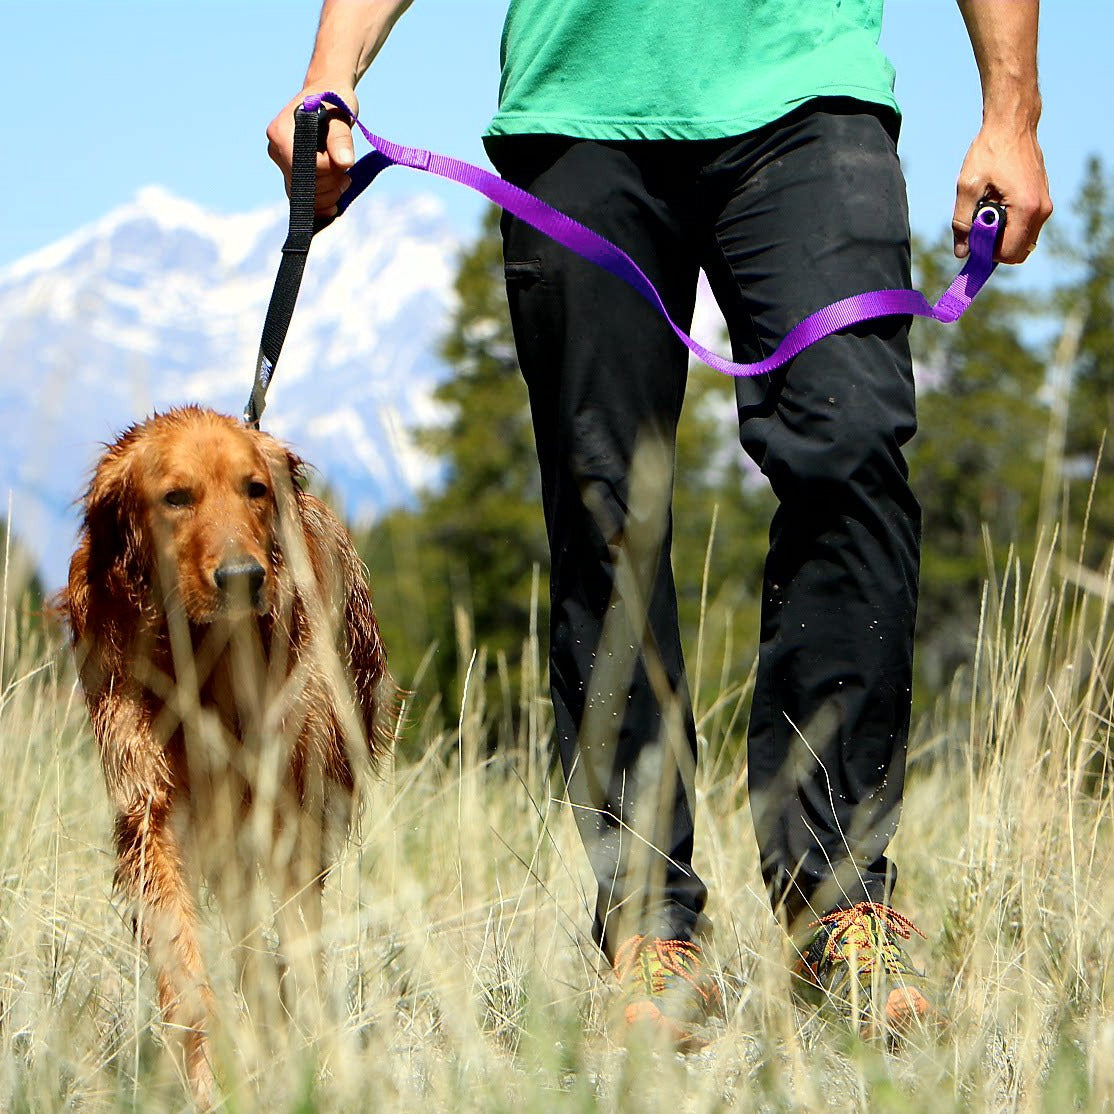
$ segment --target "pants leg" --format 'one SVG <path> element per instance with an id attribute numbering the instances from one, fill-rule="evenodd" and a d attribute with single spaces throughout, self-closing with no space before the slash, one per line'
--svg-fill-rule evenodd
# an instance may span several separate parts
<path id="1" fill-rule="evenodd" d="M 829 910 L 864 900 L 886 901 L 896 872 L 884 853 L 898 821 L 904 779 L 918 574 L 920 511 L 909 487 L 901 447 L 915 431 L 914 391 L 906 318 L 886 318 L 823 341 L 796 358 L 782 374 L 736 381 L 741 441 L 770 481 L 780 504 L 772 524 L 763 590 L 759 664 L 748 741 L 750 795 L 765 882 L 775 910 L 790 927 Z M 855 103 L 819 101 L 772 126 L 734 141 L 706 168 L 703 182 L 716 225 L 703 262 L 728 323 L 737 360 L 765 356 L 797 320 L 840 297 L 871 289 L 907 287 L 910 282 L 908 216 L 892 122 Z"/>
<path id="2" fill-rule="evenodd" d="M 634 931 L 687 939 L 697 930 L 707 892 L 692 868 L 695 731 L 684 672 L 670 557 L 672 476 L 675 434 L 686 382 L 687 358 L 664 323 L 628 286 L 505 214 L 503 229 L 508 298 L 519 360 L 529 390 L 551 554 L 550 667 L 556 738 L 574 812 L 599 887 L 593 934 L 610 958 L 620 940 Z M 498 141 L 489 150 L 502 174 L 625 248 L 651 276 L 678 321 L 691 321 L 698 271 L 694 241 L 678 202 L 685 189 L 674 160 L 655 156 L 658 145 L 599 143 L 530 136 Z"/>

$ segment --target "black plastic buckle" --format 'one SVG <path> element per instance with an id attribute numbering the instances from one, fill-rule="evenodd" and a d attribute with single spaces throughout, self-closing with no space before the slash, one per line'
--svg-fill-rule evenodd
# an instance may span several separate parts
<path id="1" fill-rule="evenodd" d="M 996 227 L 995 247 L 1000 246 L 1007 219 L 1007 210 L 1005 205 L 988 199 L 983 199 L 976 206 L 973 218 L 973 223 L 989 228 Z"/>

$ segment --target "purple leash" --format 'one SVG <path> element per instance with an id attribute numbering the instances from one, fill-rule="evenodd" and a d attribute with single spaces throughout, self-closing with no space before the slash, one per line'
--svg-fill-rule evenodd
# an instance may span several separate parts
<path id="1" fill-rule="evenodd" d="M 399 145 L 371 133 L 335 93 L 327 92 L 308 97 L 296 113 L 295 164 L 291 187 L 291 233 L 283 253 L 301 253 L 301 265 L 308 247 L 305 210 L 308 203 L 309 235 L 332 221 L 312 218 L 315 183 L 314 149 L 309 150 L 308 171 L 303 164 L 300 233 L 305 242 L 304 251 L 290 245 L 295 236 L 295 193 L 298 186 L 298 123 L 307 137 L 312 124 L 316 149 L 323 149 L 326 103 L 346 113 L 373 148 L 348 172 L 353 185 L 340 198 L 337 215 L 341 215 L 385 167 L 396 165 L 417 169 L 465 185 L 565 247 L 628 283 L 664 317 L 680 341 L 703 363 L 729 376 L 746 377 L 770 373 L 821 339 L 867 320 L 894 315 L 922 316 L 948 324 L 959 319 L 995 269 L 994 250 L 1005 220 L 1004 208 L 984 200 L 976 210 L 969 239 L 970 254 L 961 271 L 935 305 L 914 289 L 872 291 L 849 296 L 807 316 L 789 331 L 771 355 L 752 363 L 733 362 L 718 355 L 694 340 L 673 321 L 653 283 L 621 248 L 529 193 L 480 167 L 423 149 Z M 279 352 L 265 352 L 268 329 L 265 325 L 255 385 L 244 419 L 257 426 L 265 391 Z M 282 285 L 280 273 L 273 302 Z"/>

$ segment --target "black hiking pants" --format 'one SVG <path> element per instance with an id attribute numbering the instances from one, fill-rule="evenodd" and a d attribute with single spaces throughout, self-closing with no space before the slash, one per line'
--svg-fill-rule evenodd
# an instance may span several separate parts
<path id="1" fill-rule="evenodd" d="M 673 451 L 690 360 L 667 326 L 634 290 L 513 218 L 503 217 L 506 278 L 517 351 L 530 396 L 552 560 L 550 666 L 556 737 L 575 815 L 598 883 L 595 936 L 608 956 L 633 931 L 686 939 L 701 932 L 707 890 L 692 866 L 696 734 L 685 675 L 670 554 Z M 813 346 L 778 374 L 736 381 L 741 443 L 768 479 L 778 500 L 764 577 L 759 663 L 748 737 L 748 783 L 764 879 L 774 911 L 790 929 L 835 907 L 888 899 L 895 872 L 885 853 L 899 816 L 908 734 L 920 519 L 901 449 L 915 431 L 915 412 L 907 317 L 873 321 Z M 689 327 L 701 267 L 725 316 L 735 360 L 759 360 L 808 313 L 855 292 L 910 286 L 908 213 L 892 115 L 852 101 L 820 99 L 757 131 L 726 140 L 601 142 L 539 135 L 493 139 L 488 150 L 502 174 L 622 246 L 652 279 L 679 325 Z"/>

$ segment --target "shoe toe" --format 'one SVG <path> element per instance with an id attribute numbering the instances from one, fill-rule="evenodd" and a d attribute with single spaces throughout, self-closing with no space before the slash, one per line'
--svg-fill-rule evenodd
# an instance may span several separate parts
<path id="1" fill-rule="evenodd" d="M 703 1049 L 714 1039 L 708 1021 L 701 1022 L 694 1019 L 683 1021 L 662 1009 L 657 1003 L 646 998 L 626 1003 L 622 1013 L 624 1037 L 638 1032 L 655 1043 L 663 1042 L 680 1052 L 689 1053 Z"/>
<path id="2" fill-rule="evenodd" d="M 887 998 L 884 1011 L 886 1021 L 889 1028 L 897 1032 L 905 1032 L 915 1023 L 927 1020 L 930 1010 L 929 1003 L 923 994 L 915 987 L 902 987 L 891 990 Z"/>

